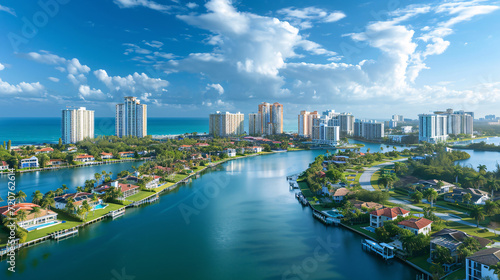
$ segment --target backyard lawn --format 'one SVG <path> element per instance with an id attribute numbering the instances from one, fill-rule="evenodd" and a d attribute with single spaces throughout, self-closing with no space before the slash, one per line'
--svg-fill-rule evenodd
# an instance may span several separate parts
<path id="1" fill-rule="evenodd" d="M 138 193 L 133 195 L 126 198 L 124 199 L 131 201 L 135 201 L 133 202 L 139 201 L 147 197 L 155 194 L 154 192 L 146 191 L 139 191 Z"/>

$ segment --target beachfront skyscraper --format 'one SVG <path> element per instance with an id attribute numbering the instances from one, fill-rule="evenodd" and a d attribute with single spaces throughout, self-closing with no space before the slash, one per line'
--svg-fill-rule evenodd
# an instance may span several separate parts
<path id="1" fill-rule="evenodd" d="M 318 144 L 325 145 L 336 146 L 340 139 L 340 128 L 338 124 L 338 119 L 335 118 L 335 114 L 330 114 L 331 111 L 327 111 L 320 116 L 312 119 L 311 137 L 313 142 Z"/>
<path id="2" fill-rule="evenodd" d="M 249 135 L 255 135 L 253 136 L 262 135 L 261 126 L 261 119 L 260 114 L 256 113 L 250 113 L 249 116 L 249 132 L 248 130 Z"/>
<path id="3" fill-rule="evenodd" d="M 361 120 L 356 120 L 354 124 L 354 137 L 359 137 L 371 140 L 377 139 L 384 138 L 384 123 L 381 123 L 374 120 L 367 120 L 369 121 Z"/>
<path id="4" fill-rule="evenodd" d="M 298 116 L 298 132 L 299 136 L 310 138 L 312 134 L 313 121 L 314 119 L 319 117 L 318 111 L 310 112 L 304 110 L 303 109 Z"/>
<path id="5" fill-rule="evenodd" d="M 283 133 L 283 105 L 277 102 L 272 104 L 265 102 L 261 103 L 263 104 L 259 104 L 259 109 L 258 113 L 260 116 L 260 122 L 261 132 L 268 135 L 275 134 L 279 134 Z"/>
<path id="6" fill-rule="evenodd" d="M 223 112 L 217 111 L 216 113 L 210 114 L 209 119 L 209 134 L 215 137 L 224 137 L 234 135 L 240 135 L 244 134 L 244 116 L 241 112 L 235 113 Z"/>
<path id="7" fill-rule="evenodd" d="M 423 141 L 431 143 L 442 142 L 446 141 L 450 133 L 455 135 L 462 134 L 466 134 L 472 136 L 473 132 L 473 112 L 455 111 L 452 109 L 448 109 L 445 111 L 437 111 L 432 114 L 419 114 L 419 141 Z"/>
<path id="8" fill-rule="evenodd" d="M 119 137 L 130 136 L 143 137 L 147 136 L 147 105 L 140 104 L 140 100 L 135 97 L 125 97 L 125 100 L 123 104 L 116 104 L 115 129 L 115 135 Z"/>
<path id="9" fill-rule="evenodd" d="M 79 109 L 68 109 L 62 110 L 62 141 L 64 144 L 75 143 L 83 140 L 87 138 L 94 138 L 94 111 L 88 110 L 84 107 L 80 107 Z"/>

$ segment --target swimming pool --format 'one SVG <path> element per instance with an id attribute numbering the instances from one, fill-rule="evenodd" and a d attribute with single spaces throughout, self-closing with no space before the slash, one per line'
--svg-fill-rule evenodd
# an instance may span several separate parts
<path id="1" fill-rule="evenodd" d="M 99 204 L 95 206 L 94 207 L 92 210 L 98 210 L 106 208 L 108 205 L 103 204 Z"/>
<path id="2" fill-rule="evenodd" d="M 44 227 L 53 225 L 57 223 L 56 221 L 50 221 L 52 222 L 44 223 L 45 224 L 40 224 L 26 228 L 27 231 L 31 231 L 37 229 L 41 227 Z"/>

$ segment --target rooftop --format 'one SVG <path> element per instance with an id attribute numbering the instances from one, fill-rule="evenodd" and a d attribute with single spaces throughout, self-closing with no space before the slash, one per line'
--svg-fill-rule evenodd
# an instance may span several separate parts
<path id="1" fill-rule="evenodd" d="M 419 230 L 428 226 L 433 223 L 432 222 L 432 221 L 425 218 L 420 218 L 418 219 L 412 218 L 408 220 L 404 220 L 398 223 L 398 225 L 401 225 Z"/>
<path id="2" fill-rule="evenodd" d="M 489 266 L 496 265 L 499 261 L 500 263 L 500 248 L 491 248 L 487 249 L 481 250 L 466 258 L 473 261 Z"/>

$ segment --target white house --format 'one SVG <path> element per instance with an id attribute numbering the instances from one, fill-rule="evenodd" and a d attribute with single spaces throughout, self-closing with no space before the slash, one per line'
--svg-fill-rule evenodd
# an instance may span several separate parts
<path id="1" fill-rule="evenodd" d="M 259 153 L 263 151 L 263 147 L 259 146 L 255 146 L 251 147 L 251 150 L 255 153 Z"/>
<path id="2" fill-rule="evenodd" d="M 37 168 L 39 167 L 38 158 L 34 156 L 33 157 L 24 159 L 21 159 L 20 164 L 19 162 L 19 167 L 22 168 Z"/>
<path id="3" fill-rule="evenodd" d="M 0 161 L 0 171 L 6 170 L 10 167 L 9 166 L 5 161 Z"/>
<path id="4" fill-rule="evenodd" d="M 85 162 L 91 162 L 95 160 L 95 158 L 94 157 L 90 155 L 85 154 L 83 155 L 79 155 L 74 158 L 74 161 Z"/>
<path id="5" fill-rule="evenodd" d="M 57 220 L 57 214 L 53 211 L 46 209 L 41 208 L 40 206 L 32 203 L 19 203 L 12 206 L 6 206 L 0 207 L 0 214 L 5 217 L 12 216 L 11 212 L 15 216 L 22 210 L 26 213 L 26 217 L 23 221 L 18 221 L 17 224 L 21 227 L 27 229 L 28 231 L 33 230 L 39 227 L 48 226 L 54 224 Z M 36 207 L 40 208 L 40 213 L 36 214 L 31 212 Z M 37 226 L 34 228 L 32 227 Z"/>
<path id="6" fill-rule="evenodd" d="M 227 147 L 224 151 L 224 154 L 225 152 L 228 156 L 229 157 L 235 157 L 236 155 L 236 149 L 228 148 Z"/>
<path id="7" fill-rule="evenodd" d="M 143 175 L 143 179 L 145 177 L 151 177 L 152 179 L 151 181 L 146 184 L 145 183 L 145 188 L 149 189 L 153 188 L 157 188 L 161 177 L 156 175 Z"/>
<path id="8" fill-rule="evenodd" d="M 416 235 L 421 234 L 427 235 L 430 234 L 432 221 L 425 218 L 423 218 L 415 219 L 413 218 L 408 220 L 404 220 L 398 223 L 398 227 L 409 230 Z"/>
<path id="9" fill-rule="evenodd" d="M 65 209 L 67 203 L 69 198 L 72 198 L 74 201 L 73 205 L 78 208 L 82 206 L 82 202 L 86 200 L 88 204 L 92 207 L 93 207 L 102 203 L 102 199 L 98 199 L 95 201 L 92 200 L 93 195 L 90 193 L 82 192 L 78 192 L 80 193 L 63 194 L 65 195 L 59 196 L 54 198 L 55 203 L 54 206 L 57 209 Z"/>
<path id="10" fill-rule="evenodd" d="M 370 226 L 376 228 L 381 227 L 385 221 L 394 220 L 398 217 L 400 216 L 405 217 L 409 215 L 410 211 L 404 209 L 399 207 L 396 207 L 392 208 L 385 208 L 370 212 Z"/>
<path id="11" fill-rule="evenodd" d="M 101 154 L 100 152 L 101 158 L 102 159 L 113 159 L 113 155 L 112 153 L 108 153 L 102 152 Z"/>
<path id="12" fill-rule="evenodd" d="M 472 255 L 466 258 L 466 280 L 477 280 L 488 279 L 497 280 L 499 279 L 498 275 L 494 274 L 494 270 L 489 270 L 490 266 L 496 265 L 500 260 L 500 248 L 496 247 L 478 251 Z"/>

